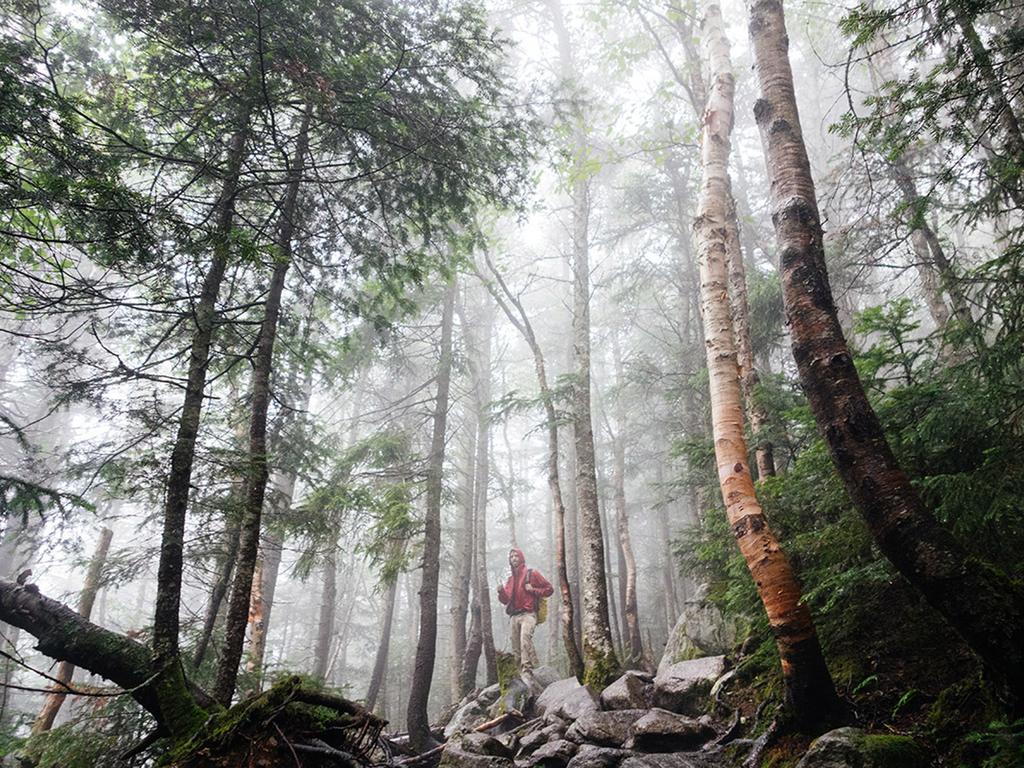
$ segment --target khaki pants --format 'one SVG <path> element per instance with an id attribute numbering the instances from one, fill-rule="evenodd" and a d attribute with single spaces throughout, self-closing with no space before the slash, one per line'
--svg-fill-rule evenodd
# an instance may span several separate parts
<path id="1" fill-rule="evenodd" d="M 539 662 L 533 639 L 537 621 L 535 612 L 525 612 L 511 616 L 511 627 L 512 649 L 517 662 L 523 671 L 530 671 L 539 666 Z"/>

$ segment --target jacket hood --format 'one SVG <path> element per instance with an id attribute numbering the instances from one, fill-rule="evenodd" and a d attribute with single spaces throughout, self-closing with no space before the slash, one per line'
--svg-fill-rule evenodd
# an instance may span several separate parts
<path id="1" fill-rule="evenodd" d="M 511 567 L 511 558 L 512 554 L 518 554 L 521 566 L 525 566 L 525 557 L 523 551 L 517 547 L 510 548 L 509 555 L 510 565 Z"/>

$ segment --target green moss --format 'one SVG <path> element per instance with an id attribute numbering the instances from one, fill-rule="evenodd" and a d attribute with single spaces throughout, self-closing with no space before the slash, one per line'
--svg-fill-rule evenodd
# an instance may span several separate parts
<path id="1" fill-rule="evenodd" d="M 1000 716 L 1000 709 L 979 677 L 973 676 L 948 687 L 941 692 L 927 714 L 923 730 L 929 740 L 941 750 L 960 747 L 967 733 L 980 729 Z"/>
<path id="2" fill-rule="evenodd" d="M 198 705 L 190 691 L 180 663 L 173 663 L 154 681 L 153 685 L 164 721 L 173 736 L 179 739 L 187 739 L 199 731 L 206 722 L 210 714 Z"/>
<path id="3" fill-rule="evenodd" d="M 499 687 L 502 695 L 506 693 L 510 682 L 519 675 L 519 669 L 513 654 L 502 652 L 498 652 L 496 658 L 496 662 Z"/>
<path id="4" fill-rule="evenodd" d="M 911 738 L 906 736 L 890 734 L 869 734 L 864 736 L 860 746 L 865 758 L 865 763 L 875 768 L 927 768 L 929 762 L 924 750 Z"/>
<path id="5" fill-rule="evenodd" d="M 695 659 L 708 655 L 693 642 L 689 637 L 684 635 L 683 640 L 679 647 L 673 655 L 671 661 L 673 663 Z"/>
<path id="6" fill-rule="evenodd" d="M 161 759 L 158 765 L 163 766 L 172 765 L 202 751 L 215 751 L 226 748 L 235 737 L 249 725 L 263 722 L 272 710 L 280 709 L 299 687 L 302 681 L 297 677 L 287 678 L 276 684 L 264 694 L 244 700 L 227 710 L 219 712 L 195 730 L 190 737 L 179 739 Z"/>
<path id="7" fill-rule="evenodd" d="M 584 650 L 585 660 L 585 667 L 583 684 L 591 686 L 596 691 L 602 690 L 615 680 L 622 672 L 618 661 L 613 652 L 605 654 L 599 654 L 590 646 L 586 646 Z"/>

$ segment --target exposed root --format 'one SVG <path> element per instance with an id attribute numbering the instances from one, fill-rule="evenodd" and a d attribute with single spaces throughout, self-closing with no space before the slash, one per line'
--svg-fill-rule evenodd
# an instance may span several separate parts
<path id="1" fill-rule="evenodd" d="M 759 768 L 766 752 L 768 748 L 772 746 L 780 735 L 780 722 L 778 718 L 774 718 L 767 729 L 755 740 L 751 751 L 743 764 L 743 768 Z"/>

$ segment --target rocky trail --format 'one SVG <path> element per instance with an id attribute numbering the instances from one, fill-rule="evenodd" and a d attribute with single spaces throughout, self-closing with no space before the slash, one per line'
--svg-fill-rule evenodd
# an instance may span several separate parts
<path id="1" fill-rule="evenodd" d="M 664 665 L 656 675 L 630 670 L 599 693 L 571 678 L 560 679 L 550 666 L 470 693 L 438 727 L 445 743 L 428 754 L 400 761 L 409 768 L 419 768 L 439 762 L 440 768 L 725 768 L 754 763 L 760 744 L 751 735 L 758 723 L 725 705 L 720 695 L 735 675 L 724 656 L 710 656 Z M 926 764 L 913 741 L 902 737 L 875 737 L 853 728 L 841 728 L 816 739 L 798 764 L 799 768 L 885 768 Z"/>

